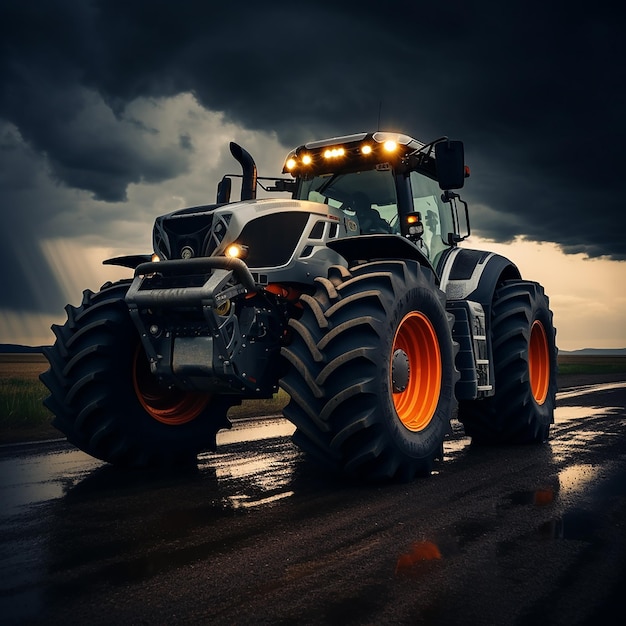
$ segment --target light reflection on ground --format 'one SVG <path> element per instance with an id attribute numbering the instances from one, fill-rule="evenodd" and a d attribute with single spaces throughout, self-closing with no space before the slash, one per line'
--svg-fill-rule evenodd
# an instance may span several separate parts
<path id="1" fill-rule="evenodd" d="M 205 453 L 198 457 L 198 468 L 212 468 L 223 487 L 229 507 L 236 508 L 249 508 L 263 506 L 288 497 L 294 494 L 290 487 L 293 478 L 294 466 L 299 454 L 295 447 L 276 446 L 245 448 L 246 442 L 265 440 L 281 440 L 292 435 L 295 430 L 294 426 L 282 417 L 272 416 L 267 418 L 234 420 L 232 429 L 219 432 L 217 438 L 217 453 Z"/>
<path id="2" fill-rule="evenodd" d="M 612 408 L 608 407 L 596 407 L 568 406 L 558 407 L 557 405 L 554 415 L 555 423 L 562 423 L 583 418 L 588 418 L 607 413 Z"/>
<path id="3" fill-rule="evenodd" d="M 558 476 L 560 485 L 559 494 L 561 498 L 566 497 L 576 492 L 582 491 L 592 483 L 599 473 L 599 468 L 588 464 L 579 464 L 570 466 L 560 471 Z"/>
<path id="4" fill-rule="evenodd" d="M 246 441 L 253 441 L 270 438 L 291 436 L 295 430 L 295 426 L 285 419 L 277 416 L 270 417 L 253 420 L 233 420 L 233 425 L 231 429 L 220 431 L 217 436 L 217 440 L 218 450 L 220 445 L 239 443 Z"/>
<path id="5" fill-rule="evenodd" d="M 615 382 L 613 383 L 605 383 L 573 388 L 557 393 L 557 400 L 566 399 L 579 396 L 581 395 L 598 391 L 602 391 L 615 389 L 626 388 L 626 382 Z"/>

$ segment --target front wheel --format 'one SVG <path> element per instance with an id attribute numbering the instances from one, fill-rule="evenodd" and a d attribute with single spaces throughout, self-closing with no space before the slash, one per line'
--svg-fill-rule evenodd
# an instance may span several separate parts
<path id="1" fill-rule="evenodd" d="M 453 390 L 458 375 L 455 369 L 451 326 L 453 319 L 445 310 L 445 295 L 436 287 L 433 272 L 414 262 L 382 261 L 359 265 L 348 270 L 338 266 L 330 268 L 328 278 L 318 279 L 316 293 L 300 298 L 304 310 L 300 320 L 290 320 L 291 343 L 281 351 L 287 363 L 287 372 L 280 385 L 291 395 L 283 414 L 298 427 L 293 439 L 304 451 L 347 474 L 368 479 L 412 480 L 415 476 L 429 474 L 436 458 L 441 458 L 444 438 L 450 429 L 450 420 L 456 406 Z"/>
<path id="2" fill-rule="evenodd" d="M 520 280 L 506 281 L 496 292 L 492 303 L 491 338 L 494 371 L 495 395 L 483 399 L 461 402 L 459 406 L 459 419 L 464 425 L 466 431 L 476 443 L 508 444 L 540 443 L 547 440 L 554 413 L 557 384 L 557 353 L 553 323 L 553 315 L 549 307 L 549 301 L 542 287 L 538 283 Z"/>
<path id="3" fill-rule="evenodd" d="M 73 444 L 92 456 L 111 463 L 133 467 L 178 465 L 193 462 L 200 451 L 214 447 L 216 431 L 230 426 L 226 416 L 228 408 L 237 402 L 234 398 L 161 387 L 150 371 L 149 364 L 124 300 L 130 282 L 123 281 L 103 287 L 97 294 L 86 290 L 81 306 L 66 306 L 68 319 L 63 326 L 52 326 L 57 339 L 53 346 L 44 350 L 51 367 L 40 377 L 51 393 L 44 402 L 55 416 L 53 423 Z"/>

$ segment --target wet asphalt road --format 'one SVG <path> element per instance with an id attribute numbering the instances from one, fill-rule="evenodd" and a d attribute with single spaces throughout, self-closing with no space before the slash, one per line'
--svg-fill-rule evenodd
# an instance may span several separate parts
<path id="1" fill-rule="evenodd" d="M 472 447 L 459 424 L 445 448 L 445 460 L 431 477 L 404 485 L 366 486 L 347 483 L 320 473 L 290 444 L 291 425 L 277 418 L 240 422 L 220 436 L 218 452 L 201 456 L 197 469 L 174 475 L 117 471 L 60 442 L 0 448 L 0 624 L 256 624 L 621 624 L 626 563 L 626 382 L 562 390 L 549 445 L 492 449 Z"/>

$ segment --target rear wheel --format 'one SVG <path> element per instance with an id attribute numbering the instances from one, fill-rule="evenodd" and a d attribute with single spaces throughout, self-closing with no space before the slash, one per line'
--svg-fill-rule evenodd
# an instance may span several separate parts
<path id="1" fill-rule="evenodd" d="M 184 464 L 194 461 L 198 452 L 215 446 L 216 431 L 230 426 L 226 416 L 228 408 L 237 402 L 235 398 L 163 388 L 150 371 L 149 364 L 124 300 L 130 282 L 123 281 L 105 287 L 97 294 L 86 290 L 80 307 L 66 306 L 68 321 L 62 326 L 52 326 L 57 339 L 53 346 L 45 351 L 51 367 L 40 377 L 51 393 L 43 403 L 55 414 L 53 425 L 64 433 L 69 441 L 90 455 L 109 462 L 132 467 Z"/>
<path id="2" fill-rule="evenodd" d="M 388 261 L 363 264 L 349 270 L 338 266 L 330 268 L 328 279 L 317 279 L 316 293 L 301 297 L 304 312 L 300 319 L 290 321 L 292 342 L 281 351 L 287 362 L 287 372 L 280 384 L 291 397 L 284 410 L 285 416 L 296 425 L 295 442 L 309 454 L 351 475 L 372 479 L 390 479 L 409 480 L 430 473 L 435 458 L 441 458 L 444 437 L 448 433 L 455 404 L 453 389 L 458 375 L 455 370 L 451 331 L 452 317 L 445 312 L 445 295 L 435 286 L 433 272 L 413 262 Z"/>
<path id="3" fill-rule="evenodd" d="M 464 425 L 466 432 L 478 443 L 538 443 L 547 440 L 553 418 L 557 385 L 557 353 L 552 313 L 549 308 L 549 301 L 540 284 L 528 281 L 516 280 L 506 282 L 495 293 L 492 307 L 491 334 L 495 387 L 495 396 L 473 401 L 461 402 L 459 408 L 459 419 Z"/>

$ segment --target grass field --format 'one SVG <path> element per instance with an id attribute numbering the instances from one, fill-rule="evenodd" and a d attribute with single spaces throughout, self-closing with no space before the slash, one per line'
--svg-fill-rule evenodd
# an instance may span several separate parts
<path id="1" fill-rule="evenodd" d="M 41 354 L 0 354 L 0 443 L 21 439 L 30 432 L 35 433 L 37 439 L 60 436 L 50 423 L 53 415 L 43 406 L 42 401 L 47 394 L 45 388 L 38 378 L 39 374 L 47 369 L 47 362 Z"/>
<path id="2" fill-rule="evenodd" d="M 47 369 L 47 362 L 41 354 L 0 354 L 0 443 L 28 440 L 38 440 L 62 436 L 51 424 L 52 416 L 42 403 L 47 394 L 47 390 L 38 378 L 39 374 Z M 626 374 L 626 356 L 593 356 L 559 355 L 559 374 Z M 241 406 L 232 408 L 228 415 L 233 418 L 250 417 L 258 415 L 279 413 L 289 398 L 282 391 L 272 399 L 255 401 L 244 401 Z"/>
<path id="3" fill-rule="evenodd" d="M 563 375 L 572 374 L 597 374 L 620 373 L 626 373 L 626 356 L 604 356 L 572 355 L 564 354 L 558 356 L 559 374 Z"/>

